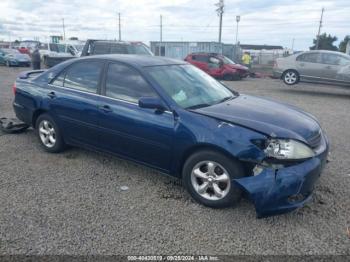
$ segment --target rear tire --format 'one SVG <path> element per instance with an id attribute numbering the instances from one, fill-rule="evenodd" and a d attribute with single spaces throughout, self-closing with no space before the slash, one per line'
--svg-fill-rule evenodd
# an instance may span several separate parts
<path id="1" fill-rule="evenodd" d="M 49 68 L 47 64 L 48 63 L 47 58 L 45 55 L 43 58 L 43 62 L 44 68 Z"/>
<path id="2" fill-rule="evenodd" d="M 51 153 L 57 153 L 63 151 L 65 147 L 65 143 L 64 143 L 62 135 L 59 128 L 52 117 L 49 114 L 45 113 L 41 115 L 40 115 L 36 121 L 36 132 L 39 139 L 39 141 L 44 150 Z"/>
<path id="3" fill-rule="evenodd" d="M 283 80 L 285 84 L 289 85 L 293 85 L 298 83 L 300 79 L 299 73 L 295 70 L 288 70 L 284 72 L 282 76 L 282 80 Z"/>
<path id="4" fill-rule="evenodd" d="M 234 76 L 231 74 L 227 74 L 223 76 L 223 80 L 228 81 L 233 81 L 234 80 Z"/>
<path id="5" fill-rule="evenodd" d="M 208 150 L 203 150 L 195 153 L 188 158 L 184 165 L 182 175 L 184 184 L 187 190 L 196 201 L 206 206 L 214 208 L 222 208 L 231 206 L 237 204 L 241 197 L 241 191 L 237 186 L 233 180 L 244 176 L 244 171 L 240 163 L 234 159 L 232 159 L 219 152 Z"/>

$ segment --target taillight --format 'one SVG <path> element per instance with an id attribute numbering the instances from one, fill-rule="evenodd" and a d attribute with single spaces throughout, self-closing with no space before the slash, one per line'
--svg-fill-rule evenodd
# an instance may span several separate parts
<path id="1" fill-rule="evenodd" d="M 16 83 L 14 83 L 12 87 L 13 93 L 15 96 L 16 94 Z"/>

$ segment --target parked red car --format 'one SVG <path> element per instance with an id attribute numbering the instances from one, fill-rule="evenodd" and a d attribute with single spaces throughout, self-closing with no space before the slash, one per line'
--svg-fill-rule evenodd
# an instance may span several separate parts
<path id="1" fill-rule="evenodd" d="M 187 62 L 201 69 L 210 75 L 216 78 L 227 80 L 239 80 L 249 75 L 249 68 L 246 67 L 239 64 L 237 64 L 228 58 L 220 54 L 214 53 L 193 53 L 188 55 L 185 59 Z"/>
<path id="2" fill-rule="evenodd" d="M 23 54 L 27 54 L 30 55 L 30 52 L 29 48 L 28 48 L 24 46 L 20 46 L 18 49 L 19 52 Z"/>

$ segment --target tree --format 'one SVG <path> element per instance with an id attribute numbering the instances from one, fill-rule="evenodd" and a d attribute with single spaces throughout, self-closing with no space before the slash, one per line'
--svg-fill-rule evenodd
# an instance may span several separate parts
<path id="1" fill-rule="evenodd" d="M 318 49 L 321 50 L 329 50 L 336 51 L 338 50 L 337 46 L 334 46 L 333 43 L 338 40 L 336 36 L 332 36 L 329 34 L 323 33 L 322 35 L 321 33 L 319 40 L 319 44 Z M 314 45 L 310 47 L 310 50 L 315 50 L 316 48 L 317 38 L 313 40 L 313 43 Z"/>
<path id="2" fill-rule="evenodd" d="M 346 48 L 347 44 L 350 40 L 350 35 L 347 35 L 344 39 L 344 40 L 340 42 L 339 46 L 339 50 L 340 52 L 344 52 L 344 53 L 346 52 Z"/>

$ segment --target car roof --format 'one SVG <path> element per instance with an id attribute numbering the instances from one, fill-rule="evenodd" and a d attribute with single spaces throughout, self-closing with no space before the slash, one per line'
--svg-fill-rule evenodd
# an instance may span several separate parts
<path id="1" fill-rule="evenodd" d="M 305 51 L 297 54 L 313 53 L 323 53 L 336 54 L 340 55 L 347 56 L 347 54 L 337 51 L 323 50 L 312 50 L 308 51 Z"/>
<path id="2" fill-rule="evenodd" d="M 92 39 L 88 39 L 87 42 L 94 43 L 110 44 L 119 45 L 146 45 L 142 42 L 138 41 L 127 41 L 111 40 L 102 40 Z"/>
<path id="3" fill-rule="evenodd" d="M 120 62 L 134 66 L 139 67 L 155 66 L 166 65 L 174 65 L 187 64 L 185 61 L 168 58 L 164 57 L 154 56 L 149 56 L 126 54 L 107 54 L 105 55 L 96 55 L 83 57 L 78 59 L 79 60 L 92 59 L 92 58 L 97 59 L 103 59 L 113 61 Z"/>
<path id="4" fill-rule="evenodd" d="M 209 52 L 195 52 L 188 54 L 191 55 L 210 55 L 214 56 L 221 55 L 219 53 Z"/>

